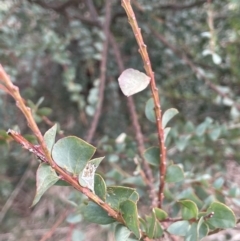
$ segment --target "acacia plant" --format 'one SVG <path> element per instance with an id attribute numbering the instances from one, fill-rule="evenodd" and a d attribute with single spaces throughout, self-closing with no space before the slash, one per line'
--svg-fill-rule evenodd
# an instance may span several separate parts
<path id="1" fill-rule="evenodd" d="M 89 143 L 93 137 L 103 104 L 100 96 L 95 116 L 90 130 L 85 140 L 72 136 L 63 137 L 56 141 L 58 130 L 57 124 L 53 125 L 43 136 L 34 118 L 32 110 L 26 104 L 25 100 L 21 97 L 18 87 L 14 85 L 4 68 L 0 67 L 0 88 L 13 97 L 17 106 L 26 118 L 27 123 L 39 143 L 34 145 L 16 131 L 9 129 L 7 133 L 25 149 L 34 154 L 40 162 L 36 175 L 36 193 L 32 206 L 37 204 L 45 191 L 54 185 L 70 185 L 88 198 L 78 205 L 78 209 L 87 221 L 100 224 L 106 224 L 115 223 L 115 237 L 117 241 L 132 240 L 151 240 L 170 237 L 173 235 L 182 236 L 188 241 L 197 241 L 211 234 L 216 233 L 224 229 L 235 227 L 237 220 L 232 210 L 225 204 L 213 198 L 208 200 L 206 191 L 209 187 L 206 178 L 190 178 L 192 174 L 184 173 L 183 165 L 174 163 L 168 159 L 167 137 L 172 128 L 167 127 L 169 121 L 179 112 L 174 107 L 162 112 L 159 94 L 147 49 L 147 45 L 145 44 L 136 18 L 129 0 L 122 0 L 122 4 L 127 16 L 138 46 L 146 74 L 134 69 L 125 69 L 119 57 L 119 68 L 122 73 L 118 79 L 120 87 L 124 95 L 128 96 L 127 102 L 131 107 L 133 102 L 131 95 L 135 94 L 150 86 L 152 96 L 147 102 L 145 112 L 148 119 L 155 124 L 158 142 L 158 146 L 152 146 L 145 150 L 142 133 L 139 129 L 137 117 L 135 112 L 135 124 L 140 156 L 136 161 L 137 165 L 142 167 L 139 172 L 140 177 L 148 189 L 148 196 L 152 207 L 148 214 L 141 214 L 141 208 L 138 204 L 139 195 L 135 188 L 124 186 L 108 186 L 100 173 L 95 173 L 100 163 L 104 161 L 104 157 L 98 157 L 92 158 L 97 149 Z M 101 74 L 99 92 L 103 94 L 106 72 L 106 52 L 110 43 L 118 57 L 120 52 L 114 42 L 114 38 L 109 32 L 109 27 L 111 11 L 111 0 L 107 0 L 106 5 L 106 17 L 104 27 L 104 36 L 111 36 L 104 41 L 103 52 L 103 60 L 100 67 Z M 192 190 L 197 193 L 201 191 L 205 194 L 201 200 Z M 210 123 L 208 119 L 202 125 L 203 130 Z M 130 108 L 134 114 L 135 108 Z M 192 189 L 185 188 L 187 185 Z M 179 194 L 178 190 L 183 190 Z"/>

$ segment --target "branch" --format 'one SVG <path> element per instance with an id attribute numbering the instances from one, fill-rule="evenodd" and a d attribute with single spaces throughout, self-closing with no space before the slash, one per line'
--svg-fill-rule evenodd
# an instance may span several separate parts
<path id="1" fill-rule="evenodd" d="M 8 132 L 13 138 L 14 140 L 20 144 L 26 149 L 33 153 L 42 161 L 46 162 L 51 165 L 51 166 L 61 178 L 63 180 L 67 182 L 76 189 L 86 195 L 90 200 L 94 202 L 105 210 L 108 214 L 108 215 L 112 217 L 117 221 L 124 224 L 124 221 L 121 215 L 116 211 L 108 204 L 103 201 L 86 187 L 82 187 L 78 182 L 78 179 L 72 176 L 57 165 L 53 160 L 49 152 L 48 151 L 42 135 L 32 115 L 31 109 L 25 105 L 24 101 L 21 96 L 19 92 L 18 87 L 13 84 L 1 65 L 0 66 L 0 80 L 12 95 L 16 102 L 18 107 L 22 112 L 27 120 L 29 126 L 37 138 L 41 147 L 34 145 L 30 143 L 22 136 L 20 134 L 10 130 Z"/>
<path id="2" fill-rule="evenodd" d="M 26 170 L 22 176 L 13 192 L 12 192 L 10 196 L 2 208 L 0 214 L 0 223 L 2 223 L 2 221 L 4 218 L 7 212 L 12 205 L 14 200 L 18 194 L 20 190 L 23 186 L 30 175 L 32 170 L 31 169 L 31 164 L 29 164 Z"/>
<path id="3" fill-rule="evenodd" d="M 153 207 L 157 206 L 156 201 L 156 195 L 154 185 L 154 180 L 153 176 L 152 171 L 147 161 L 145 160 L 144 155 L 144 150 L 145 152 L 143 133 L 142 135 L 141 127 L 139 123 L 133 98 L 128 96 L 127 101 L 128 107 L 136 135 L 136 140 L 138 144 L 138 150 L 142 158 L 143 162 L 144 170 L 145 172 L 142 171 L 140 174 L 145 182 L 149 187 L 150 191 L 150 197 L 152 201 L 152 207 Z M 113 34 L 109 33 L 109 38 L 118 67 L 120 73 L 124 71 L 124 66 L 119 47 L 116 42 L 114 37 Z M 89 9 L 92 18 L 96 24 L 96 26 L 100 26 L 100 24 L 98 20 L 98 17 L 97 12 L 92 1 L 90 0 L 85 0 L 85 2 Z"/>
<path id="4" fill-rule="evenodd" d="M 152 171 L 150 167 L 144 158 L 143 155 L 145 149 L 144 145 L 143 136 L 136 112 L 134 101 L 132 97 L 128 97 L 127 100 L 129 109 L 136 135 L 136 139 L 138 144 L 138 149 L 141 156 L 143 160 L 144 169 L 146 173 L 147 177 L 143 176 L 143 180 L 147 180 L 147 185 L 149 186 L 150 190 L 150 197 L 152 200 L 152 205 L 153 207 L 157 206 L 156 203 L 155 197 L 156 197 L 154 185 L 154 179 L 152 173 Z M 99 28 L 103 28 L 102 27 L 101 23 L 97 20 L 99 16 L 96 16 L 96 12 L 97 13 L 91 0 L 85 0 L 86 4 L 89 8 L 93 8 L 90 12 L 91 16 L 90 18 L 78 15 L 72 16 L 68 16 L 66 12 L 62 13 L 64 14 L 66 18 L 74 18 L 86 24 L 91 26 L 95 26 Z M 110 33 L 109 32 L 109 37 L 110 43 L 113 48 L 114 53 L 116 61 L 118 65 L 119 71 L 122 72 L 124 71 L 124 67 L 122 59 L 119 48 L 116 43 L 112 34 Z M 47 8 L 52 9 L 51 6 L 47 6 Z M 36 3 L 39 4 L 39 2 Z"/>
<path id="5" fill-rule="evenodd" d="M 124 223 L 123 219 L 122 218 L 118 213 L 118 212 L 111 208 L 108 204 L 104 202 L 97 196 L 88 189 L 88 188 L 80 186 L 77 179 L 64 171 L 64 170 L 54 163 L 52 167 L 58 174 L 61 178 L 63 180 L 67 182 L 76 189 L 81 192 L 85 195 L 92 201 L 101 206 L 104 210 L 108 212 L 108 214 L 119 222 Z M 9 130 L 8 133 L 11 137 L 25 149 L 32 153 L 43 162 L 48 162 L 47 158 L 45 157 L 41 150 L 41 147 L 34 145 L 30 143 L 22 136 L 18 133 L 12 130 Z M 34 148 L 34 151 L 31 149 Z"/>
<path id="6" fill-rule="evenodd" d="M 205 83 L 207 85 L 215 92 L 220 96 L 223 98 L 227 97 L 230 98 L 229 94 L 227 93 L 222 92 L 216 85 L 212 83 L 210 79 L 206 77 L 206 75 L 200 71 L 198 67 L 188 58 L 186 54 L 170 43 L 169 42 L 165 37 L 156 31 L 150 26 L 149 27 L 153 35 L 166 46 L 171 49 L 173 53 L 181 59 L 191 68 L 194 73 L 202 79 Z M 234 103 L 233 105 L 239 110 L 240 110 L 240 106 L 237 102 L 233 101 Z"/>
<path id="7" fill-rule="evenodd" d="M 52 236 L 55 232 L 58 227 L 65 219 L 68 213 L 67 209 L 61 216 L 60 214 L 60 216 L 49 231 L 45 234 L 43 236 L 40 241 L 45 241 L 52 237 Z"/>
<path id="8" fill-rule="evenodd" d="M 19 90 L 19 88 L 13 84 L 1 65 L 0 66 L 0 80 L 5 88 L 7 89 L 10 94 L 11 92 L 12 97 L 15 99 L 17 107 L 21 110 L 25 117 L 30 128 L 34 134 L 36 136 L 39 143 L 42 148 L 43 152 L 49 163 L 53 167 L 54 163 L 48 150 L 44 141 L 44 139 L 34 119 L 30 108 L 25 105 L 25 102 L 21 96 Z"/>
<path id="9" fill-rule="evenodd" d="M 109 36 L 109 28 L 111 16 L 111 0 L 106 0 L 106 17 L 104 27 L 104 31 L 105 39 L 102 54 L 101 60 L 102 58 L 100 69 L 100 78 L 99 95 L 97 108 L 93 120 L 91 124 L 91 126 L 87 135 L 86 141 L 89 142 L 91 142 L 97 127 L 101 113 L 104 96 L 104 92 L 106 79 L 106 74 L 107 56 L 108 52 Z"/>
<path id="10" fill-rule="evenodd" d="M 154 72 L 152 70 L 151 63 L 148 55 L 147 48 L 144 42 L 142 37 L 141 30 L 138 25 L 135 15 L 132 8 L 130 4 L 130 0 L 122 0 L 122 5 L 125 10 L 128 17 L 129 22 L 131 26 L 139 47 L 139 51 L 141 55 L 144 65 L 145 70 L 147 74 L 150 78 L 151 80 L 150 82 L 152 94 L 154 102 L 155 109 L 156 123 L 158 132 L 158 136 L 159 144 L 161 152 L 160 157 L 160 165 L 159 169 L 160 175 L 160 183 L 158 197 L 159 202 L 158 206 L 161 208 L 164 197 L 164 195 L 163 191 L 164 191 L 166 168 L 166 148 L 164 142 L 164 130 L 162 124 L 162 117 L 161 110 L 160 101 L 158 93 L 158 89 L 155 82 Z"/>
<path id="11" fill-rule="evenodd" d="M 150 197 L 152 201 L 152 207 L 156 207 L 157 206 L 156 201 L 156 194 L 154 186 L 154 181 L 155 183 L 153 176 L 152 171 L 148 163 L 144 157 L 145 146 L 144 145 L 144 138 L 142 132 L 141 127 L 139 123 L 137 115 L 133 97 L 131 96 L 127 98 L 127 100 L 128 106 L 132 121 L 134 129 L 135 129 L 136 138 L 138 145 L 138 150 L 142 158 L 143 162 L 144 170 L 147 173 L 141 172 L 144 181 L 145 180 L 146 180 L 146 184 L 149 186 L 150 190 Z M 115 57 L 119 70 L 120 73 L 124 71 L 124 66 L 119 47 L 116 42 L 113 35 L 110 35 L 110 42 L 112 46 Z"/>
<path id="12" fill-rule="evenodd" d="M 91 17 L 94 21 L 94 22 L 98 22 L 98 14 L 94 5 L 92 1 L 93 0 L 85 0 L 85 3 L 89 10 Z M 107 13 L 106 16 L 107 18 Z"/>

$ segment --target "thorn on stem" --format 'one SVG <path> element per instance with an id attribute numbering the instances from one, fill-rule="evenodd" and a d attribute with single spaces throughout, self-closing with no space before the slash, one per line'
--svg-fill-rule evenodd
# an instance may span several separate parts
<path id="1" fill-rule="evenodd" d="M 13 86 L 12 89 L 12 90 L 16 92 L 20 89 L 16 86 Z"/>

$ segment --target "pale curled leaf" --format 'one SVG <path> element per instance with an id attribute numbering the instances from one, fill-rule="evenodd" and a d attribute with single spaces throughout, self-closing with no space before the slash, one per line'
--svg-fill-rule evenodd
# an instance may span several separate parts
<path id="1" fill-rule="evenodd" d="M 56 183 L 59 179 L 59 178 L 56 173 L 52 167 L 44 163 L 43 163 L 39 165 L 36 176 L 36 185 L 37 187 L 36 192 L 32 205 L 33 207 L 39 201 L 41 197 L 44 193 L 49 188 Z"/>
<path id="2" fill-rule="evenodd" d="M 124 70 L 118 79 L 119 83 L 119 85 L 124 95 L 129 96 L 130 96 L 139 92 L 143 90 L 147 87 L 150 82 L 150 77 L 149 77 L 145 74 L 137 70 L 133 69 L 128 69 Z"/>
<path id="3" fill-rule="evenodd" d="M 96 158 L 89 161 L 88 162 L 81 173 L 79 175 L 79 182 L 81 186 L 89 188 L 90 190 L 94 192 L 94 178 L 95 172 L 100 163 L 103 159 L 105 157 L 99 157 L 101 158 Z"/>

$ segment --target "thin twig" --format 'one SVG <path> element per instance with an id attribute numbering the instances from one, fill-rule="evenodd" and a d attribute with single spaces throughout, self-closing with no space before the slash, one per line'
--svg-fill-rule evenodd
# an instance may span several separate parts
<path id="1" fill-rule="evenodd" d="M 31 109 L 25 105 L 24 101 L 21 96 L 18 90 L 18 87 L 14 86 L 1 65 L 0 66 L 0 80 L 4 85 L 11 93 L 11 94 L 17 103 L 17 105 L 23 113 L 28 122 L 29 126 L 33 131 L 40 143 L 40 148 L 35 148 L 34 154 L 39 157 L 43 154 L 45 158 L 40 160 L 46 160 L 64 181 L 68 182 L 72 186 L 76 189 L 81 192 L 85 195 L 92 201 L 103 208 L 107 212 L 109 216 L 113 217 L 117 221 L 124 224 L 124 221 L 121 215 L 116 211 L 108 204 L 104 202 L 87 188 L 82 186 L 78 183 L 78 179 L 72 176 L 57 165 L 55 163 L 50 156 L 50 160 L 48 155 L 50 155 L 48 151 L 47 150 L 47 155 L 44 149 L 46 146 L 41 133 L 36 124 L 32 116 Z M 23 145 L 23 143 L 28 143 L 28 141 L 22 136 L 20 134 L 10 130 L 9 133 L 12 137 L 17 136 L 14 140 L 18 142 L 19 144 Z M 26 146 L 23 147 L 26 148 Z"/>
<path id="2" fill-rule="evenodd" d="M 127 99 L 128 103 L 128 106 L 133 106 L 133 108 L 129 108 L 130 113 L 131 117 L 134 122 L 133 126 L 134 126 L 136 135 L 136 139 L 138 143 L 138 146 L 139 152 L 144 161 L 142 154 L 144 152 L 145 148 L 146 147 L 142 146 L 143 141 L 143 137 L 140 125 L 138 121 L 137 113 L 136 113 L 134 101 L 131 96 Z M 75 15 L 70 17 L 67 13 L 63 12 L 66 18 L 70 18 L 72 17 L 77 19 L 81 21 L 86 24 L 100 28 L 102 28 L 101 22 L 99 20 L 98 22 L 98 18 L 99 17 L 94 14 L 97 13 L 91 0 L 84 0 L 88 3 L 87 6 L 91 5 L 92 11 L 90 11 L 91 17 L 91 18 L 84 17 L 79 15 Z M 152 205 L 153 207 L 157 206 L 156 203 L 156 194 L 154 186 L 154 179 L 152 173 L 151 167 L 147 168 L 145 163 L 149 166 L 147 162 L 144 163 L 144 169 L 146 173 L 147 177 L 143 177 L 144 180 L 148 180 L 148 184 L 150 189 L 150 197 L 152 200 Z M 118 48 L 113 36 L 110 32 L 109 37 L 110 43 L 113 48 L 113 49 L 117 63 L 119 67 L 120 72 L 124 71 L 124 66 L 122 60 L 118 61 L 121 57 L 120 58 L 115 55 L 118 51 L 120 54 L 120 50 L 115 51 L 116 48 Z M 48 5 L 44 7 L 46 7 L 52 10 L 51 6 Z M 55 8 L 54 11 L 58 12 Z M 130 104 L 132 98 L 133 102 L 131 103 Z M 40 2 L 36 2 L 37 5 Z"/>
<path id="3" fill-rule="evenodd" d="M 229 94 L 221 91 L 216 85 L 212 83 L 210 79 L 206 77 L 206 75 L 190 60 L 184 52 L 180 50 L 169 42 L 164 36 L 156 31 L 151 27 L 149 26 L 152 33 L 152 34 L 166 46 L 171 49 L 174 54 L 181 59 L 191 68 L 194 73 L 202 79 L 205 83 L 207 85 L 215 92 L 220 96 L 223 98 L 227 97 L 230 98 Z M 240 110 L 240 106 L 237 102 L 233 101 L 234 102 L 233 105 L 234 106 L 239 110 Z"/>
<path id="4" fill-rule="evenodd" d="M 66 211 L 61 215 L 60 216 L 49 231 L 44 235 L 43 236 L 40 241 L 45 241 L 52 237 L 52 236 L 55 232 L 58 227 L 65 219 L 68 213 L 68 211 Z"/>
<path id="5" fill-rule="evenodd" d="M 36 137 L 49 163 L 53 167 L 54 163 L 48 150 L 44 141 L 44 139 L 34 119 L 31 109 L 25 105 L 25 101 L 24 100 L 21 96 L 19 90 L 19 88 L 13 84 L 1 65 L 0 66 L 0 80 L 4 86 L 11 94 L 14 99 L 15 99 L 17 107 L 21 110 L 25 117 L 30 128 Z"/>
<path id="6" fill-rule="evenodd" d="M 109 35 L 109 28 L 111 16 L 111 0 L 106 0 L 106 14 L 104 28 L 105 41 L 104 42 L 102 54 L 102 59 L 100 69 L 100 78 L 99 95 L 97 108 L 88 133 L 86 139 L 87 142 L 91 142 L 97 127 L 101 113 L 103 102 L 104 97 L 104 93 L 106 78 L 106 73 L 107 57 L 108 53 Z"/>
<path id="7" fill-rule="evenodd" d="M 152 26 L 148 25 L 148 28 L 151 30 L 152 34 L 166 46 L 173 51 L 174 54 L 181 59 L 191 68 L 194 73 L 204 81 L 206 85 L 220 96 L 223 98 L 227 97 L 233 101 L 233 106 L 235 106 L 240 112 L 240 106 L 236 101 L 232 100 L 231 96 L 227 93 L 226 92 L 222 92 L 216 85 L 212 83 L 210 79 L 198 68 L 190 58 L 188 58 L 186 54 L 181 50 L 175 46 L 170 43 L 165 37 L 154 29 L 153 30 Z M 137 7 L 139 11 L 144 12 L 144 8 L 142 7 L 141 7 L 138 3 L 134 5 Z M 207 2 L 209 0 L 205 1 Z"/>
<path id="8" fill-rule="evenodd" d="M 211 5 L 211 1 L 209 0 L 208 0 L 207 13 L 207 23 L 209 27 L 210 36 L 209 43 L 211 52 L 213 53 L 215 52 L 216 40 L 215 34 L 214 21 L 214 13 Z"/>
<path id="9" fill-rule="evenodd" d="M 0 213 L 0 223 L 2 222 L 7 212 L 12 205 L 14 200 L 18 194 L 21 188 L 22 188 L 26 181 L 29 177 L 31 173 L 31 168 L 32 164 L 29 164 L 27 168 L 22 176 L 13 192 L 12 192 L 10 196 L 4 205 Z"/>
<path id="10" fill-rule="evenodd" d="M 85 4 L 86 4 L 89 10 L 91 17 L 94 21 L 94 22 L 98 22 L 98 14 L 94 5 L 92 1 L 93 0 L 85 0 Z"/>
<path id="11" fill-rule="evenodd" d="M 133 98 L 131 96 L 127 98 L 127 102 L 134 129 L 135 129 L 136 136 L 136 140 L 138 144 L 138 148 L 139 154 L 140 154 L 143 161 L 144 169 L 145 172 L 140 172 L 141 175 L 146 184 L 149 186 L 150 190 L 150 196 L 152 203 L 152 207 L 158 206 L 157 205 L 156 194 L 154 186 L 154 180 L 151 168 L 147 162 L 144 157 L 144 150 L 145 152 L 143 133 L 142 135 L 141 127 L 139 123 Z M 109 33 L 109 38 L 118 67 L 120 73 L 124 71 L 124 66 L 119 47 L 117 44 L 113 35 L 110 31 Z M 91 18 L 95 21 L 97 26 L 101 25 L 99 21 L 98 20 L 98 15 L 93 3 L 92 0 L 85 0 L 85 4 L 87 5 L 90 12 Z"/>
<path id="12" fill-rule="evenodd" d="M 128 107 L 131 117 L 134 129 L 135 129 L 136 138 L 138 145 L 138 150 L 140 154 L 143 161 L 144 169 L 145 172 L 141 172 L 141 175 L 143 175 L 143 180 L 146 180 L 147 182 L 146 184 L 149 186 L 150 190 L 150 196 L 152 203 L 152 207 L 156 207 L 157 206 L 156 193 L 154 186 L 154 180 L 153 176 L 152 171 L 148 163 L 144 157 L 145 146 L 144 145 L 144 138 L 142 132 L 141 127 L 139 123 L 137 115 L 133 97 L 131 96 L 127 98 Z M 123 60 L 121 56 L 120 50 L 115 40 L 113 35 L 111 33 L 110 37 L 110 41 L 115 57 L 119 70 L 120 73 L 124 71 L 124 67 Z M 146 171 L 146 175 L 145 177 L 145 173 Z"/>
<path id="13" fill-rule="evenodd" d="M 139 51 L 141 55 L 142 59 L 144 63 L 144 67 L 147 74 L 150 77 L 151 81 L 150 83 L 154 102 L 155 109 L 156 122 L 158 133 L 159 144 L 161 152 L 160 157 L 160 164 L 159 169 L 160 177 L 160 181 L 158 197 L 159 202 L 158 205 L 161 209 L 164 196 L 164 191 L 166 168 L 166 148 L 164 142 L 164 130 L 162 124 L 162 116 L 159 96 L 158 93 L 158 89 L 155 82 L 154 72 L 152 70 L 151 63 L 148 55 L 147 48 L 143 40 L 141 32 L 139 27 L 134 13 L 130 3 L 130 0 L 122 0 L 122 5 L 125 10 L 128 17 L 129 22 L 132 28 L 139 47 Z"/>

